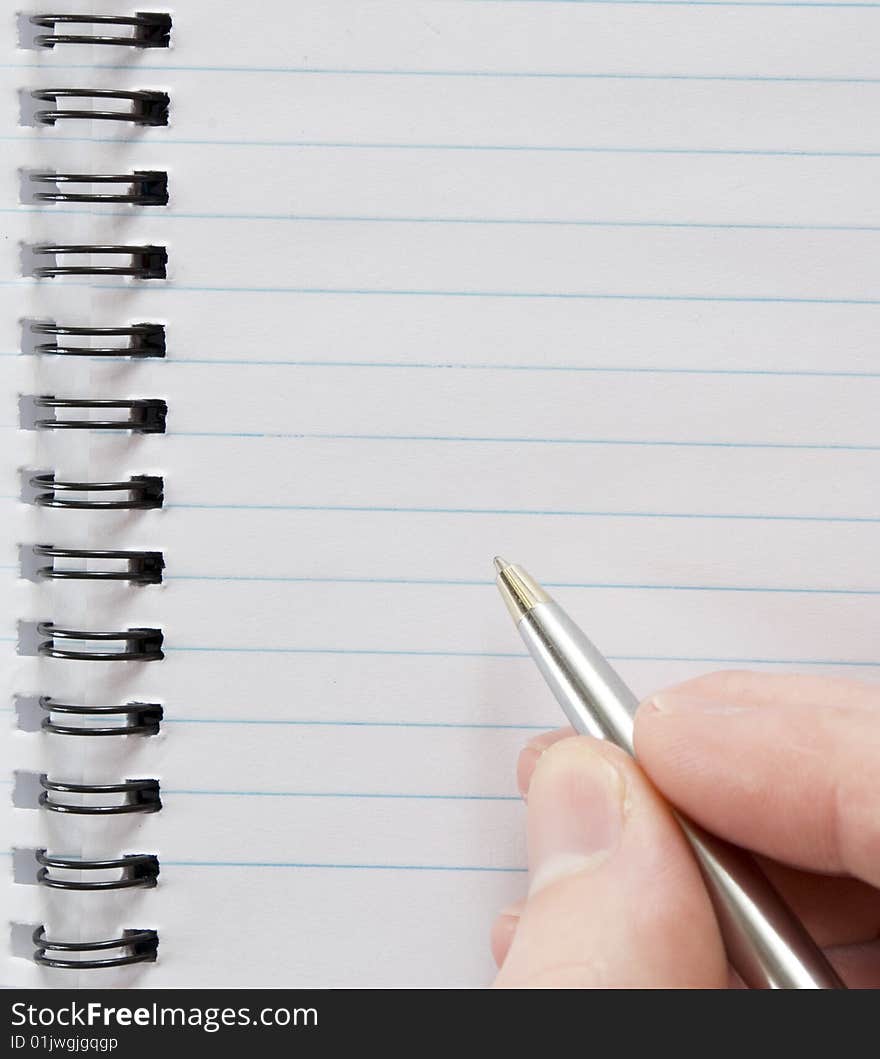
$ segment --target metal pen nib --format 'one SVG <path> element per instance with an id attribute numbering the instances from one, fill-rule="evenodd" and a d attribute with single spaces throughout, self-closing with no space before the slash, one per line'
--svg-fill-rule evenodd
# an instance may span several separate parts
<path id="1" fill-rule="evenodd" d="M 550 602 L 550 597 L 523 569 L 495 556 L 494 565 L 498 573 L 497 584 L 503 599 L 514 621 L 518 622 L 529 610 L 539 603 Z"/>
<path id="2" fill-rule="evenodd" d="M 846 988 L 822 952 L 749 854 L 711 835 L 673 810 L 701 868 L 731 963 L 749 988 Z M 634 756 L 633 723 L 638 700 L 601 653 L 551 597 L 524 569 L 496 556 L 497 586 L 524 642 L 575 731 L 610 741 Z"/>

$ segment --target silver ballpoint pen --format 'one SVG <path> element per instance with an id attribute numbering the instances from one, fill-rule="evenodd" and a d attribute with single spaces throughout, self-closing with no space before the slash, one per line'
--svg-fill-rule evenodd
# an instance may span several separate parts
<path id="1" fill-rule="evenodd" d="M 676 812 L 678 821 L 696 857 L 713 904 L 730 963 L 748 988 L 842 989 L 846 987 L 815 942 L 749 854 L 708 833 Z M 608 740 L 634 756 L 633 720 L 638 700 L 605 658 L 561 608 L 522 568 L 496 557 L 497 584 L 524 643 L 576 732 Z"/>

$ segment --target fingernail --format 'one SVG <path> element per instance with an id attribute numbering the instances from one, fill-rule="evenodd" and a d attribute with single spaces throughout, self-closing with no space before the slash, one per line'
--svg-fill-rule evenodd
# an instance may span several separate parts
<path id="1" fill-rule="evenodd" d="M 539 759 L 550 746 L 571 734 L 569 729 L 543 733 L 531 739 L 525 746 L 520 753 L 517 764 L 517 783 L 519 792 L 522 798 L 527 802 L 531 780 Z"/>
<path id="2" fill-rule="evenodd" d="M 521 917 L 525 902 L 521 900 L 509 905 L 499 911 L 498 918 L 507 918 L 518 919 Z"/>
<path id="3" fill-rule="evenodd" d="M 522 749 L 518 759 L 516 772 L 518 789 L 523 800 L 527 801 L 531 779 L 538 761 L 543 751 L 529 744 Z"/>
<path id="4" fill-rule="evenodd" d="M 721 715 L 741 713 L 753 709 L 752 705 L 747 702 L 741 702 L 733 703 L 729 701 L 696 696 L 674 691 L 666 691 L 652 697 L 647 703 L 648 709 L 661 714 L 674 714 L 683 713 Z"/>
<path id="5" fill-rule="evenodd" d="M 559 879 L 598 866 L 618 844 L 623 825 L 625 782 L 615 766 L 586 739 L 564 741 L 544 753 L 534 775 L 530 792 L 528 828 L 529 835 L 530 895 Z"/>
<path id="6" fill-rule="evenodd" d="M 524 902 L 519 902 L 504 909 L 498 914 L 493 922 L 490 935 L 492 954 L 499 968 L 504 962 L 513 942 L 518 926 Z"/>

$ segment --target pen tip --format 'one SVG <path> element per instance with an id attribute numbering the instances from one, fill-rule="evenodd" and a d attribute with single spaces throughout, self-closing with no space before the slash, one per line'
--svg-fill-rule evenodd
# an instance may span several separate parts
<path id="1" fill-rule="evenodd" d="M 500 557 L 495 557 L 494 564 L 497 573 L 496 584 L 514 621 L 518 622 L 522 616 L 538 604 L 550 601 L 550 597 L 532 577 L 522 568 Z"/>

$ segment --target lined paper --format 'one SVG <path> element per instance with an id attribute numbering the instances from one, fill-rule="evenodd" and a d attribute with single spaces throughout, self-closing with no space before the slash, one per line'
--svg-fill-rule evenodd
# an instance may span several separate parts
<path id="1" fill-rule="evenodd" d="M 492 979 L 486 939 L 494 913 L 526 890 L 526 859 L 514 770 L 519 746 L 559 718 L 491 587 L 491 557 L 499 551 L 525 563 L 583 623 L 639 694 L 715 668 L 797 669 L 877 680 L 878 496 L 880 165 L 880 6 L 869 4 L 379 0 L 373 3 L 263 0 L 256 15 L 231 4 L 191 0 L 174 14 L 174 49 L 132 56 L 107 48 L 15 49 L 11 27 L 1 69 L 4 153 L 0 292 L 2 599 L 3 767 L 92 782 L 155 775 L 162 783 L 163 811 L 134 822 L 55 820 L 5 802 L 3 847 L 89 854 L 157 852 L 162 870 L 156 891 L 80 898 L 3 879 L 10 920 L 87 938 L 148 925 L 160 931 L 159 962 L 101 979 L 122 986 L 480 986 Z M 86 702 L 162 701 L 166 713 L 160 737 L 88 747 L 16 730 L 13 697 L 37 693 Z M 138 133 L 96 121 L 36 130 L 18 125 L 18 89 L 86 85 L 169 90 L 171 125 Z M 65 436 L 18 430 L 20 394 L 164 397 L 170 407 L 166 436 Z M 169 247 L 169 279 L 162 283 L 39 281 L 19 275 L 19 242 L 154 242 Z M 167 578 L 160 588 L 33 584 L 18 577 L 18 546 L 29 541 L 73 547 L 162 548 Z M 160 210 L 21 205 L 17 167 L 99 172 L 167 168 L 172 203 Z M 19 355 L 21 317 L 106 326 L 144 319 L 167 323 L 168 358 L 131 364 Z M 138 667 L 38 660 L 17 654 L 18 621 L 48 620 L 89 628 L 160 625 L 167 659 Z M 161 472 L 167 503 L 161 512 L 84 514 L 36 509 L 19 501 L 22 466 L 93 479 Z M 12 953 L 4 935 L 2 985 L 95 984 L 39 969 Z"/>

